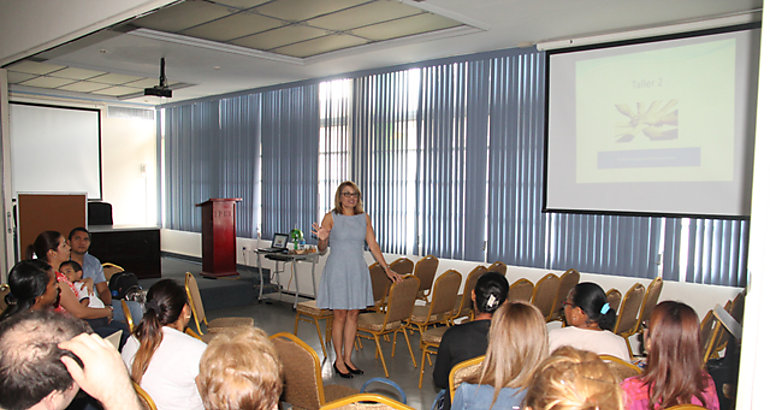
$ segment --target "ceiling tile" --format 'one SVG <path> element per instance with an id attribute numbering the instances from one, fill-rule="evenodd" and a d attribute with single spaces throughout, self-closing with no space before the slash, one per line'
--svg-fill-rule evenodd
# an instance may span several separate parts
<path id="1" fill-rule="evenodd" d="M 461 23 L 447 18 L 429 13 L 423 13 L 423 14 L 412 16 L 351 30 L 350 33 L 376 41 L 380 41 L 439 30 L 462 25 Z"/>
<path id="2" fill-rule="evenodd" d="M 365 3 L 370 0 L 326 0 L 322 1 L 316 0 L 275 0 L 256 9 L 260 13 L 290 21 L 300 21 L 336 11 Z"/>
<path id="3" fill-rule="evenodd" d="M 66 78 L 76 80 L 82 80 L 86 79 L 100 75 L 105 74 L 105 72 L 84 69 L 71 67 L 51 73 L 50 76 L 61 78 Z"/>
<path id="4" fill-rule="evenodd" d="M 34 78 L 21 83 L 20 85 L 36 87 L 45 88 L 56 88 L 74 81 L 70 79 L 67 79 L 48 77 L 41 76 L 41 77 Z"/>
<path id="5" fill-rule="evenodd" d="M 283 23 L 279 20 L 251 13 L 239 13 L 183 31 L 181 34 L 202 38 L 215 41 L 225 41 L 241 37 L 271 29 L 279 26 Z"/>
<path id="6" fill-rule="evenodd" d="M 84 81 L 77 82 L 58 87 L 58 89 L 62 90 L 78 92 L 86 92 L 86 93 L 110 87 L 109 85 Z"/>
<path id="7" fill-rule="evenodd" d="M 382 22 L 389 20 L 423 13 L 423 10 L 397 2 L 385 0 L 380 0 L 375 2 L 369 3 L 328 15 L 313 19 L 308 21 L 310 25 L 335 31 L 346 30 Z"/>
<path id="8" fill-rule="evenodd" d="M 327 52 L 346 48 L 366 43 L 366 41 L 358 37 L 341 34 L 334 34 L 287 46 L 272 50 L 272 52 L 303 58 Z"/>
<path id="9" fill-rule="evenodd" d="M 126 87 L 120 86 L 110 87 L 101 90 L 93 91 L 94 94 L 107 95 L 115 96 L 119 96 L 131 94 L 144 91 L 137 88 Z"/>
<path id="10" fill-rule="evenodd" d="M 22 82 L 30 79 L 35 77 L 37 76 L 33 74 L 23 73 L 12 71 L 8 71 L 7 75 L 8 77 L 8 83 L 10 84 L 14 84 Z"/>
<path id="11" fill-rule="evenodd" d="M 157 78 L 153 79 L 149 78 L 145 78 L 137 81 L 129 82 L 122 85 L 129 87 L 142 88 L 148 88 L 153 87 L 159 83 L 159 79 Z"/>
<path id="12" fill-rule="evenodd" d="M 319 37 L 329 34 L 327 31 L 302 25 L 289 25 L 273 30 L 236 40 L 231 43 L 261 50 L 268 50 L 277 47 L 286 45 Z"/>
<path id="13" fill-rule="evenodd" d="M 232 12 L 226 7 L 213 4 L 206 2 L 189 0 L 157 11 L 147 16 L 138 19 L 131 22 L 131 24 L 152 29 L 169 32 L 178 32 L 191 27 L 228 15 Z"/>
<path id="14" fill-rule="evenodd" d="M 38 62 L 27 60 L 25 60 L 7 67 L 5 67 L 9 70 L 25 73 L 33 74 L 37 74 L 41 75 L 65 68 L 65 66 Z"/>
<path id="15" fill-rule="evenodd" d="M 247 9 L 267 2 L 271 0 L 216 0 L 213 2 L 236 8 L 243 9 Z"/>
<path id="16" fill-rule="evenodd" d="M 90 81 L 95 82 L 107 84 L 111 84 L 118 85 L 143 79 L 142 77 L 136 76 L 113 73 L 107 73 L 107 74 L 92 78 L 89 79 Z"/>

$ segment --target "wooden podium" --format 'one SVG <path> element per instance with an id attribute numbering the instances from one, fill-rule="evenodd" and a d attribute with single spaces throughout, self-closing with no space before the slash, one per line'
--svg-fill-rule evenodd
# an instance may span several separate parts
<path id="1" fill-rule="evenodd" d="M 213 198 L 196 206 L 201 207 L 202 217 L 202 245 L 203 267 L 202 276 L 214 278 L 237 275 L 236 263 L 235 206 L 242 198 Z"/>

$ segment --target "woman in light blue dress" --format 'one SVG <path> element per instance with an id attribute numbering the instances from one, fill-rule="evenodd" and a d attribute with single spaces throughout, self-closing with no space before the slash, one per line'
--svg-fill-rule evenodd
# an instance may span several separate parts
<path id="1" fill-rule="evenodd" d="M 376 241 L 370 218 L 364 211 L 360 200 L 361 192 L 355 183 L 346 180 L 336 189 L 334 209 L 325 215 L 320 226 L 316 223 L 313 224 L 313 232 L 318 238 L 318 250 L 323 253 L 329 246 L 331 250 L 326 262 L 319 286 L 316 306 L 333 310 L 332 338 L 336 357 L 333 370 L 343 378 L 350 378 L 354 374 L 363 374 L 363 371 L 353 364 L 351 358 L 357 327 L 359 311 L 374 303 L 368 267 L 363 256 L 363 244 L 366 243 L 376 260 L 384 269 L 391 280 L 401 281 L 401 277 L 389 268 Z"/>

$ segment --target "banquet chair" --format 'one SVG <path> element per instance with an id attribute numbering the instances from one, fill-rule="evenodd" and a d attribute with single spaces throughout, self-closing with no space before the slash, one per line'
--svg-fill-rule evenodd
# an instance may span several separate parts
<path id="1" fill-rule="evenodd" d="M 455 393 L 460 384 L 472 376 L 475 375 L 481 371 L 481 366 L 485 357 L 484 355 L 463 361 L 455 365 L 451 370 L 449 376 L 449 382 L 450 402 L 454 400 Z"/>
<path id="2" fill-rule="evenodd" d="M 321 410 L 343 409 L 348 410 L 386 410 L 390 409 L 403 410 L 414 410 L 414 408 L 402 403 L 382 395 L 373 393 L 360 393 L 342 398 L 329 403 L 321 407 Z"/>
<path id="3" fill-rule="evenodd" d="M 406 323 L 410 329 L 417 329 L 421 335 L 428 326 L 442 323 L 448 326 L 450 325 L 449 321 L 454 307 L 456 297 L 462 278 L 461 274 L 455 270 L 449 270 L 444 273 L 436 280 L 432 290 L 433 295 L 432 299 L 428 305 L 416 305 Z"/>
<path id="4" fill-rule="evenodd" d="M 718 330 L 717 325 L 717 319 L 714 313 L 713 309 L 710 309 L 704 316 L 700 323 L 699 329 L 701 352 L 703 352 L 703 365 L 708 361 L 711 354 L 708 348 L 713 333 Z"/>
<path id="5" fill-rule="evenodd" d="M 328 340 L 331 332 L 331 321 L 333 317 L 333 312 L 329 309 L 322 309 L 317 307 L 316 300 L 310 300 L 298 304 L 296 310 L 294 326 L 294 334 L 296 337 L 298 330 L 298 324 L 300 320 L 314 324 L 317 332 L 324 356 L 327 357 L 326 346 L 325 340 Z M 319 320 L 325 320 L 325 339 L 322 335 Z"/>
<path id="6" fill-rule="evenodd" d="M 623 296 L 619 290 L 612 288 L 606 292 L 606 296 L 607 302 L 613 310 L 617 313 Z"/>
<path id="7" fill-rule="evenodd" d="M 549 318 L 553 304 L 557 294 L 559 283 L 559 277 L 552 273 L 549 273 L 540 279 L 535 286 L 532 298 L 532 304 L 540 310 L 545 319 Z"/>
<path id="8" fill-rule="evenodd" d="M 128 327 L 131 334 L 133 334 L 134 330 L 134 323 L 133 318 L 127 303 L 125 299 L 121 299 L 121 305 L 123 313 L 124 313 L 125 321 Z"/>
<path id="9" fill-rule="evenodd" d="M 634 334 L 641 331 L 642 323 L 649 320 L 653 310 L 657 304 L 662 290 L 663 280 L 659 277 L 655 277 L 647 287 L 640 309 L 639 317 L 638 317 Z"/>
<path id="10" fill-rule="evenodd" d="M 395 272 L 402 275 L 412 274 L 414 269 L 414 262 L 407 258 L 403 257 L 395 260 L 390 263 L 389 267 Z"/>
<path id="11" fill-rule="evenodd" d="M 637 376 L 641 374 L 642 370 L 638 367 L 624 360 L 612 355 L 605 354 L 598 357 L 606 363 L 607 363 L 615 376 L 617 381 L 620 382 L 627 378 Z"/>
<path id="12" fill-rule="evenodd" d="M 369 312 L 360 314 L 358 319 L 357 332 L 358 337 L 374 340 L 376 347 L 376 355 L 380 358 L 386 378 L 389 374 L 385 361 L 380 342 L 380 336 L 392 334 L 392 342 L 391 357 L 395 356 L 395 349 L 398 333 L 403 333 L 414 367 L 418 367 L 416 362 L 406 330 L 405 322 L 412 314 L 419 286 L 419 280 L 412 275 L 406 275 L 401 282 L 395 282 L 391 284 L 387 303 L 388 307 L 385 312 Z"/>
<path id="13" fill-rule="evenodd" d="M 384 310 L 386 304 L 389 289 L 392 282 L 388 277 L 384 269 L 376 262 L 368 266 L 372 287 L 374 306 L 367 309 L 367 310 L 378 311 Z"/>
<path id="14" fill-rule="evenodd" d="M 421 360 L 420 371 L 420 375 L 418 384 L 418 388 L 422 388 L 423 379 L 426 359 L 430 362 L 430 355 L 433 354 L 433 355 L 437 354 L 438 349 L 444 334 L 450 327 L 436 327 L 434 328 L 428 329 L 423 332 L 420 337 Z"/>
<path id="15" fill-rule="evenodd" d="M 289 332 L 282 332 L 269 336 L 283 365 L 284 379 L 284 387 L 282 400 L 294 407 L 306 409 L 318 409 L 328 402 L 357 393 L 357 391 L 347 386 L 335 385 L 324 385 L 321 374 L 321 364 L 318 356 L 314 350 L 299 338 Z"/>
<path id="16" fill-rule="evenodd" d="M 0 313 L 1 313 L 7 308 L 7 304 L 5 300 L 6 294 L 7 296 L 10 292 L 10 288 L 8 284 L 4 283 L 0 285 Z"/>
<path id="17" fill-rule="evenodd" d="M 154 402 L 150 395 L 138 384 L 132 381 L 133 388 L 136 392 L 141 404 L 145 409 L 150 410 L 157 410 L 157 407 Z"/>
<path id="18" fill-rule="evenodd" d="M 422 300 L 426 301 L 431 291 L 439 263 L 439 259 L 432 255 L 427 255 L 417 262 L 414 267 L 414 274 L 420 281 L 420 287 L 418 291 L 418 298 Z"/>
<path id="19" fill-rule="evenodd" d="M 487 270 L 483 266 L 479 265 L 470 272 L 466 278 L 463 293 L 456 296 L 455 303 L 455 307 L 452 315 L 450 319 L 454 321 L 455 320 L 466 316 L 472 319 L 474 315 L 474 309 L 472 305 L 471 293 L 474 289 L 478 278 Z"/>
<path id="20" fill-rule="evenodd" d="M 508 301 L 522 301 L 529 302 L 532 297 L 534 289 L 534 284 L 529 280 L 525 278 L 520 278 L 510 285 L 507 298 Z"/>
<path id="21" fill-rule="evenodd" d="M 109 283 L 110 278 L 115 274 L 121 272 L 125 271 L 125 269 L 118 265 L 108 262 L 104 262 L 103 264 L 102 262 L 102 267 L 105 277 L 106 281 Z"/>
<path id="22" fill-rule="evenodd" d="M 199 335 L 203 336 L 207 332 L 214 332 L 220 328 L 225 328 L 245 326 L 250 327 L 254 326 L 254 319 L 246 317 L 228 317 L 218 318 L 211 321 L 207 320 L 200 293 L 197 281 L 192 273 L 186 271 L 185 276 L 185 288 L 192 313 L 194 323 Z M 205 324 L 206 332 L 202 328 L 201 323 Z"/>
<path id="23" fill-rule="evenodd" d="M 621 303 L 617 316 L 616 322 L 613 331 L 616 334 L 624 338 L 630 356 L 633 356 L 633 354 L 628 337 L 634 334 L 636 330 L 637 318 L 643 299 L 645 293 L 645 289 L 643 285 L 639 283 L 635 283 L 626 293 Z"/>
<path id="24" fill-rule="evenodd" d="M 495 272 L 499 273 L 504 276 L 506 275 L 507 271 L 507 266 L 504 262 L 498 261 L 496 261 L 487 268 L 488 273 L 489 272 Z"/>
<path id="25" fill-rule="evenodd" d="M 694 404 L 681 404 L 669 407 L 668 407 L 662 410 L 703 410 L 708 408 L 701 406 Z"/>
<path id="26" fill-rule="evenodd" d="M 549 321 L 562 320 L 563 314 L 563 304 L 566 300 L 570 291 L 579 283 L 580 277 L 579 272 L 574 269 L 567 269 L 559 278 L 558 290 L 557 291 L 553 303 L 550 314 L 546 320 L 547 322 Z"/>

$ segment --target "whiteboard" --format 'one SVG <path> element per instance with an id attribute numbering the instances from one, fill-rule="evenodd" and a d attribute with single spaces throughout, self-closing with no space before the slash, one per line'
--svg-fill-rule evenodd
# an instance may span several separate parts
<path id="1" fill-rule="evenodd" d="M 102 199 L 101 180 L 100 118 L 100 110 L 69 107 L 12 102 L 9 106 L 13 197 L 17 197 L 17 192 L 87 192 L 88 199 Z"/>

